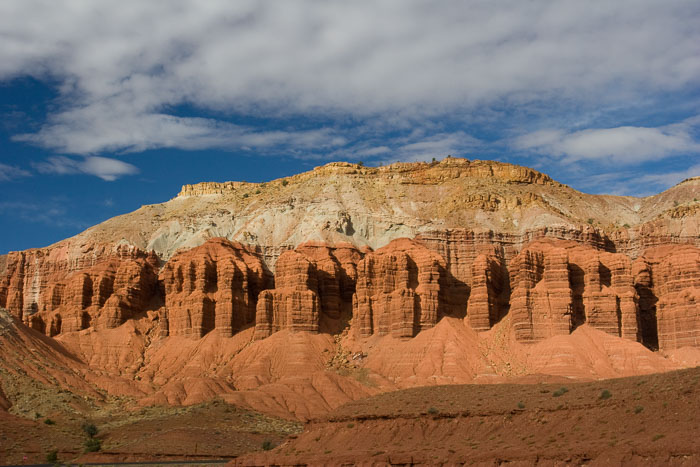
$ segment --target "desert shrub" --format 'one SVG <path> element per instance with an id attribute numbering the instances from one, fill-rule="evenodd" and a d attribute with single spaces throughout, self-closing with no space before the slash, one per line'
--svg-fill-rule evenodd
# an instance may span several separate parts
<path id="1" fill-rule="evenodd" d="M 99 439 L 95 438 L 90 438 L 84 443 L 85 448 L 85 452 L 97 452 L 101 450 L 101 442 Z"/>
<path id="2" fill-rule="evenodd" d="M 523 409 L 525 408 L 525 404 L 521 401 L 519 402 L 518 402 L 517 406 L 519 409 Z"/>
<path id="3" fill-rule="evenodd" d="M 644 409 L 642 406 L 636 406 L 634 410 L 634 413 L 637 414 L 641 413 Z"/>
<path id="4" fill-rule="evenodd" d="M 563 395 L 569 391 L 568 388 L 564 387 L 562 387 L 552 393 L 553 397 L 559 397 Z"/>
<path id="5" fill-rule="evenodd" d="M 83 431 L 91 438 L 92 438 L 97 435 L 98 431 L 97 427 L 94 424 L 90 423 L 83 423 L 82 428 Z"/>
<path id="6" fill-rule="evenodd" d="M 259 190 L 258 188 L 255 193 L 256 194 L 260 194 L 261 192 L 260 188 Z"/>
<path id="7" fill-rule="evenodd" d="M 46 461 L 51 464 L 55 464 L 58 463 L 58 455 L 56 450 L 51 450 L 53 451 L 49 451 L 46 455 Z"/>
<path id="8" fill-rule="evenodd" d="M 438 409 L 434 407 L 430 407 L 428 410 L 428 413 L 432 415 L 435 415 L 439 413 L 439 411 Z"/>
<path id="9" fill-rule="evenodd" d="M 271 440 L 265 440 L 262 444 L 262 449 L 266 451 L 268 451 L 274 448 L 274 446 Z"/>
<path id="10" fill-rule="evenodd" d="M 612 397 L 612 393 L 608 390 L 606 389 L 602 391 L 599 397 L 599 399 L 603 400 L 610 399 L 608 398 Z"/>
<path id="11" fill-rule="evenodd" d="M 248 192 L 247 194 L 246 192 L 244 195 L 243 193 L 243 198 L 248 198 L 249 196 Z"/>
<path id="12" fill-rule="evenodd" d="M 282 180 L 282 186 L 287 186 L 289 182 L 287 181 L 289 180 Z"/>
<path id="13" fill-rule="evenodd" d="M 47 425 L 55 425 L 55 421 L 51 420 L 53 419 L 48 418 L 44 420 L 44 423 Z"/>

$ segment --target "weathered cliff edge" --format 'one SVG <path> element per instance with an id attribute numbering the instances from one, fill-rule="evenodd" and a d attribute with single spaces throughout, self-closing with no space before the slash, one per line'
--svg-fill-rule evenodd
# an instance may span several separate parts
<path id="1" fill-rule="evenodd" d="M 508 340 L 546 354 L 550 345 L 569 345 L 557 339 L 571 335 L 587 336 L 611 352 L 621 352 L 627 357 L 642 352 L 621 342 L 638 343 L 661 353 L 700 347 L 700 291 L 699 180 L 689 180 L 655 197 L 641 199 L 583 195 L 532 170 L 506 164 L 450 159 L 434 164 L 402 164 L 374 169 L 339 163 L 266 185 L 239 183 L 186 185 L 177 199 L 112 220 L 50 247 L 11 253 L 0 260 L 0 303 L 17 321 L 57 340 L 100 370 L 139 379 L 138 389 L 128 389 L 152 402 L 183 403 L 222 393 L 254 406 L 277 410 L 240 391 L 275 384 L 283 374 L 305 374 L 305 366 L 355 372 L 369 370 L 381 388 L 424 383 L 435 377 L 464 382 L 481 375 L 506 376 L 540 372 L 581 377 L 579 363 L 543 363 L 534 355 L 519 357 Z M 313 372 L 314 385 L 327 407 L 373 390 Z M 230 363 L 201 362 L 205 370 L 195 371 L 182 349 L 204 348 L 216 342 L 219 360 L 225 347 L 237 357 Z M 479 358 L 479 363 L 455 363 L 457 369 L 426 362 L 437 335 L 442 337 L 442 361 L 455 350 Z M 290 405 L 290 395 L 278 387 L 274 402 L 295 414 L 308 414 L 311 409 Z M 622 373 L 656 371 L 678 367 L 656 361 L 643 366 L 638 361 Z M 184 378 L 196 378 L 195 388 L 184 389 Z M 402 351 L 416 361 L 392 360 Z M 616 375 L 595 370 L 590 375 Z"/>

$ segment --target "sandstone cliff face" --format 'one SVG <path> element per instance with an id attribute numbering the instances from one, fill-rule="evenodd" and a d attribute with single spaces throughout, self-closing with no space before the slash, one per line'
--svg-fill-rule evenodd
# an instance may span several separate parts
<path id="1" fill-rule="evenodd" d="M 254 321 L 257 297 L 261 290 L 267 287 L 269 278 L 259 257 L 242 245 L 222 239 L 213 239 L 200 246 L 176 255 L 166 264 L 160 274 L 160 279 L 163 283 L 165 295 L 165 317 L 169 334 L 175 336 L 189 336 L 199 338 L 213 330 L 223 336 L 228 337 Z"/>
<path id="2" fill-rule="evenodd" d="M 357 265 L 362 257 L 362 252 L 347 243 L 332 247 L 317 243 L 308 243 L 299 246 L 296 250 L 283 253 L 277 262 L 275 277 L 276 289 L 265 291 L 259 295 L 256 317 L 255 339 L 262 339 L 279 330 L 288 329 L 295 331 L 303 331 L 318 332 L 324 319 L 336 320 L 350 313 L 357 275 Z"/>
<path id="3" fill-rule="evenodd" d="M 529 245 L 511 263 L 510 272 L 513 289 L 510 312 L 517 339 L 523 342 L 535 342 L 557 335 L 569 334 L 578 326 L 584 323 L 613 335 L 632 340 L 638 340 L 637 306 L 637 295 L 632 282 L 630 259 L 623 255 L 604 252 L 570 242 L 539 241 Z"/>
<path id="4" fill-rule="evenodd" d="M 136 314 L 145 310 L 156 294 L 158 258 L 128 245 L 119 245 L 111 249 L 104 246 L 92 248 L 92 256 L 75 259 L 68 258 L 55 251 L 33 250 L 10 254 L 5 276 L 0 284 L 0 306 L 6 307 L 13 315 L 35 329 L 50 336 L 65 332 L 78 331 L 88 327 L 101 328 L 117 327 Z"/>
<path id="5" fill-rule="evenodd" d="M 415 336 L 419 331 L 433 327 L 444 312 L 444 306 L 441 294 L 441 285 L 445 278 L 445 262 L 440 256 L 414 241 L 406 239 L 399 239 L 376 251 L 368 254 L 358 265 L 357 288 L 353 303 L 353 324 L 361 336 L 386 335 L 403 338 Z"/>
<path id="6" fill-rule="evenodd" d="M 700 347 L 700 249 L 691 245 L 655 247 L 648 250 L 633 263 L 634 283 L 640 297 L 639 304 L 639 313 L 642 330 L 642 339 L 653 348 L 656 344 L 660 350 L 670 350 L 685 346 Z"/>
<path id="7" fill-rule="evenodd" d="M 508 273 L 503 258 L 495 253 L 488 254 L 479 254 L 472 264 L 471 283 L 471 290 L 467 306 L 467 322 L 475 331 L 484 331 L 489 329 L 500 320 L 507 310 L 510 288 Z"/>

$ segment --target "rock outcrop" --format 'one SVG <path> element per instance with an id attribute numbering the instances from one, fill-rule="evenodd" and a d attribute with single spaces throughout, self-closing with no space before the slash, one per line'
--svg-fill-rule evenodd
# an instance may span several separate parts
<path id="1" fill-rule="evenodd" d="M 165 317 L 169 334 L 175 336 L 189 336 L 198 338 L 214 330 L 224 337 L 229 337 L 247 325 L 254 322 L 257 296 L 268 285 L 269 277 L 260 258 L 243 245 L 219 238 L 209 240 L 205 244 L 176 255 L 166 264 L 160 274 L 160 279 L 163 283 L 165 295 Z"/>
<path id="2" fill-rule="evenodd" d="M 670 350 L 685 346 L 700 347 L 700 249 L 690 245 L 682 246 L 666 246 L 649 249 L 633 263 L 634 285 L 639 295 L 639 313 L 643 343 L 653 348 L 657 345 L 660 350 Z"/>
<path id="3" fill-rule="evenodd" d="M 479 254 L 472 264 L 471 290 L 467 306 L 467 322 L 475 331 L 484 331 L 489 329 L 500 320 L 507 310 L 510 290 L 508 273 L 503 258 L 494 253 L 490 254 Z"/>
<path id="4" fill-rule="evenodd" d="M 604 252 L 570 242 L 539 241 L 529 245 L 510 264 L 510 274 L 513 287 L 510 311 L 517 339 L 523 342 L 535 342 L 557 335 L 569 334 L 578 326 L 584 323 L 613 335 L 637 341 L 638 329 L 636 307 L 637 295 L 633 286 L 630 260 L 625 255 Z"/>
<path id="5" fill-rule="evenodd" d="M 91 247 L 93 255 L 89 262 L 85 257 L 74 259 L 66 257 L 55 251 L 30 250 L 26 252 L 12 253 L 7 264 L 6 275 L 0 285 L 0 306 L 4 306 L 16 317 L 36 330 L 51 336 L 64 332 L 78 331 L 88 327 L 101 328 L 116 327 L 144 310 L 157 295 L 157 257 L 127 245 L 118 245 L 111 249 L 104 247 Z"/>
<path id="6" fill-rule="evenodd" d="M 360 335 L 365 337 L 375 334 L 405 338 L 415 336 L 419 331 L 433 327 L 444 312 L 441 290 L 445 277 L 445 263 L 442 257 L 416 242 L 406 239 L 399 239 L 376 251 L 368 254 L 358 265 L 357 288 L 353 303 L 353 323 Z"/>
<path id="7" fill-rule="evenodd" d="M 283 330 L 318 332 L 324 318 L 337 321 L 343 314 L 348 315 L 351 309 L 357 274 L 357 265 L 363 254 L 357 249 L 349 244 L 332 246 L 316 243 L 308 243 L 299 246 L 296 250 L 283 253 L 276 262 L 275 289 L 263 291 L 259 296 L 256 315 L 255 339 L 262 339 L 277 331 Z"/>

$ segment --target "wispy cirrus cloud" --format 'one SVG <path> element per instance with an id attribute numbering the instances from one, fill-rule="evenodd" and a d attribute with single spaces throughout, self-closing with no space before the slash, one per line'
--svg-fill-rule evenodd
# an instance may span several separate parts
<path id="1" fill-rule="evenodd" d="M 72 174 L 87 174 L 96 176 L 106 181 L 113 181 L 122 176 L 139 173 L 139 169 L 133 165 L 119 160 L 97 156 L 93 156 L 77 159 L 64 156 L 53 156 L 44 161 L 33 163 L 34 168 L 41 173 L 48 174 L 57 174 L 61 175 Z"/>
<path id="2" fill-rule="evenodd" d="M 2 163 L 0 163 L 0 181 L 9 181 L 17 179 L 30 176 L 32 174 L 30 172 L 19 167 Z"/>

